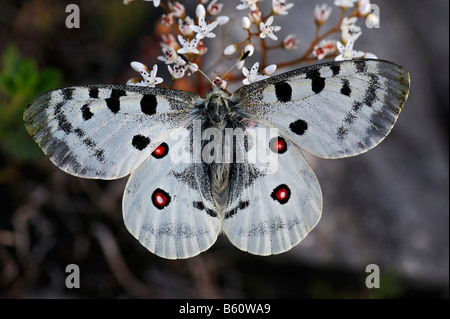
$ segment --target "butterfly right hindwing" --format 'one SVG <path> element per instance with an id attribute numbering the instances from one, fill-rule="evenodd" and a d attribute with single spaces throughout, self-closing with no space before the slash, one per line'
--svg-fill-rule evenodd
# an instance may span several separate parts
<path id="1" fill-rule="evenodd" d="M 231 192 L 227 209 L 224 215 L 223 227 L 224 231 L 232 243 L 242 250 L 259 255 L 268 255 L 281 253 L 290 249 L 297 244 L 313 229 L 320 219 L 322 208 L 322 196 L 319 183 L 314 173 L 304 157 L 295 145 L 277 134 L 276 130 L 263 128 L 248 128 L 246 132 L 250 138 L 247 161 L 242 164 L 234 164 L 233 180 L 230 185 L 235 191 Z M 251 155 L 255 152 L 259 154 L 253 161 Z"/>

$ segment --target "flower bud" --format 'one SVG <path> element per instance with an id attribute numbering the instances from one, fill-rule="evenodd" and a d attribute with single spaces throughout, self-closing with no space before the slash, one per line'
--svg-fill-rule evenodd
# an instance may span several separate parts
<path id="1" fill-rule="evenodd" d="M 250 29 L 251 25 L 251 22 L 249 18 L 247 17 L 243 17 L 241 21 L 242 28 L 245 30 L 246 30 Z"/>
<path id="2" fill-rule="evenodd" d="M 216 19 L 216 20 L 218 24 L 219 25 L 223 25 L 229 22 L 229 17 L 227 16 L 218 16 Z"/>
<path id="3" fill-rule="evenodd" d="M 249 52 L 248 56 L 252 56 L 254 52 L 254 47 L 250 42 L 249 44 L 245 46 L 244 51 L 245 52 L 249 51 Z"/>
<path id="4" fill-rule="evenodd" d="M 226 55 L 230 55 L 236 52 L 237 48 L 237 45 L 235 44 L 231 44 L 227 46 L 224 50 L 224 54 Z"/>
<path id="5" fill-rule="evenodd" d="M 267 75 L 271 75 L 272 74 L 276 71 L 277 67 L 276 64 L 271 64 L 264 68 L 263 73 Z"/>

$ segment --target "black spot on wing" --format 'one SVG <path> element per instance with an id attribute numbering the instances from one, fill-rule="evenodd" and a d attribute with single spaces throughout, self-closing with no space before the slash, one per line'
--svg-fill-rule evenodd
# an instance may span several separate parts
<path id="1" fill-rule="evenodd" d="M 74 88 L 64 88 L 66 89 L 62 89 L 61 92 L 62 95 L 64 100 L 71 100 L 73 95 Z"/>
<path id="2" fill-rule="evenodd" d="M 94 141 L 90 138 L 85 138 L 83 141 L 84 144 L 89 148 L 94 148 L 96 145 Z"/>
<path id="3" fill-rule="evenodd" d="M 306 74 L 306 78 L 311 79 L 312 83 L 311 84 L 311 88 L 313 92 L 317 94 L 321 92 L 324 89 L 325 85 L 325 78 L 321 77 L 319 70 L 320 69 L 310 69 Z"/>
<path id="4" fill-rule="evenodd" d="M 171 196 L 165 190 L 158 188 L 156 189 L 155 189 L 151 196 L 151 199 L 153 204 L 157 209 L 161 210 L 169 205 L 171 201 Z"/>
<path id="5" fill-rule="evenodd" d="M 239 211 L 237 210 L 242 210 L 249 206 L 249 201 L 240 201 L 238 205 L 238 206 L 231 210 L 225 213 L 224 218 L 225 219 L 227 219 L 232 217 Z"/>
<path id="6" fill-rule="evenodd" d="M 92 98 L 96 98 L 94 99 L 98 98 L 99 90 L 97 87 L 90 87 L 89 90 L 89 97 Z"/>
<path id="7" fill-rule="evenodd" d="M 145 114 L 150 115 L 152 115 L 156 113 L 157 101 L 157 99 L 155 95 L 148 94 L 144 94 L 142 98 L 140 103 L 142 112 Z"/>
<path id="8" fill-rule="evenodd" d="M 363 105 L 363 103 L 359 101 L 354 101 L 353 106 L 352 104 L 352 109 L 354 112 L 358 112 L 360 110 Z"/>
<path id="9" fill-rule="evenodd" d="M 342 126 L 338 128 L 337 133 L 337 137 L 339 141 L 345 140 L 343 139 L 347 136 L 348 132 L 348 129 L 347 129 Z"/>
<path id="10" fill-rule="evenodd" d="M 363 103 L 371 107 L 374 102 L 375 102 L 376 98 L 376 92 L 378 87 L 379 77 L 375 74 L 369 74 L 370 79 L 368 87 L 366 91 L 365 92 Z"/>
<path id="11" fill-rule="evenodd" d="M 63 131 L 64 133 L 68 134 L 72 132 L 73 128 L 71 124 L 67 119 L 65 115 L 64 115 L 61 110 L 62 106 L 66 103 L 60 102 L 55 105 L 54 114 L 58 123 L 58 129 Z"/>
<path id="12" fill-rule="evenodd" d="M 341 68 L 339 63 L 335 63 L 330 66 L 330 67 L 332 71 L 332 75 L 334 76 L 338 76 L 340 72 Z"/>
<path id="13" fill-rule="evenodd" d="M 350 113 L 349 111 L 344 119 L 345 123 L 350 124 L 354 123 L 354 122 L 356 119 L 357 118 L 356 115 L 351 112 Z"/>
<path id="14" fill-rule="evenodd" d="M 82 113 L 82 118 L 86 121 L 92 118 L 94 114 L 92 113 L 88 104 L 84 104 L 81 109 Z"/>
<path id="15" fill-rule="evenodd" d="M 96 149 L 94 153 L 94 154 L 99 161 L 101 161 L 101 162 L 105 160 L 104 150 L 100 149 Z"/>
<path id="16" fill-rule="evenodd" d="M 137 135 L 135 135 L 132 140 L 132 146 L 136 148 L 137 150 L 141 151 L 145 149 L 150 143 L 150 138 L 147 137 L 139 134 Z"/>
<path id="17" fill-rule="evenodd" d="M 349 97 L 350 97 L 351 93 L 350 83 L 349 83 L 348 79 L 342 79 L 342 85 L 340 93 Z"/>
<path id="18" fill-rule="evenodd" d="M 85 132 L 81 129 L 80 128 L 76 128 L 74 131 L 77 136 L 77 137 L 82 138 L 85 136 Z"/>
<path id="19" fill-rule="evenodd" d="M 107 106 L 111 111 L 111 112 L 115 114 L 119 112 L 120 108 L 120 97 L 126 95 L 126 93 L 124 90 L 118 89 L 112 89 L 111 92 L 111 94 L 109 98 L 105 99 Z"/>
<path id="20" fill-rule="evenodd" d="M 297 120 L 297 121 L 290 123 L 289 127 L 292 132 L 298 135 L 302 135 L 307 131 L 308 127 L 308 126 L 307 122 L 301 119 Z"/>
<path id="21" fill-rule="evenodd" d="M 291 196 L 291 191 L 289 187 L 285 184 L 280 184 L 280 185 L 273 189 L 272 193 L 270 195 L 272 199 L 278 202 L 283 205 L 284 204 L 286 204 L 289 200 Z"/>
<path id="22" fill-rule="evenodd" d="M 292 98 L 292 88 L 290 84 L 286 82 L 279 82 L 274 85 L 275 89 L 275 93 L 278 101 L 281 102 L 289 102 Z"/>
<path id="23" fill-rule="evenodd" d="M 367 64 L 365 60 L 354 60 L 353 63 L 355 64 L 356 68 L 359 73 L 366 73 L 367 71 Z"/>
<path id="24" fill-rule="evenodd" d="M 194 208 L 195 208 L 202 211 L 205 210 L 206 210 L 206 213 L 212 217 L 214 217 L 214 218 L 218 216 L 216 212 L 210 209 L 206 208 L 205 207 L 203 203 L 199 201 L 194 201 L 193 204 Z"/>

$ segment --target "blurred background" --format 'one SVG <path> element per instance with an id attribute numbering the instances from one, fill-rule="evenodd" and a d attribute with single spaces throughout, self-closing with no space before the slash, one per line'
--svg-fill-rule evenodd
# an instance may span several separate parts
<path id="1" fill-rule="evenodd" d="M 380 7 L 380 29 L 368 29 L 360 22 L 363 32 L 354 49 L 373 52 L 380 58 L 399 63 L 410 72 L 412 85 L 409 97 L 394 129 L 385 141 L 373 150 L 357 157 L 339 160 L 324 160 L 307 156 L 322 186 L 324 201 L 323 218 L 305 240 L 288 252 L 277 256 L 261 257 L 241 252 L 222 235 L 211 249 L 191 259 L 173 261 L 161 259 L 146 250 L 125 228 L 122 217 L 121 200 L 127 178 L 114 181 L 85 180 L 71 176 L 53 166 L 25 130 L 22 119 L 24 108 L 31 99 L 44 91 L 63 86 L 89 84 L 124 84 L 128 78 L 137 76 L 128 63 L 137 60 L 151 67 L 160 54 L 159 39 L 154 36 L 155 22 L 163 12 L 150 2 L 136 0 L 126 7 L 121 1 L 0 0 L 0 298 L 372 298 L 449 298 L 449 181 L 448 160 L 449 130 L 449 2 L 445 0 L 419 1 L 372 1 Z M 275 19 L 284 28 L 278 33 L 283 37 L 290 33 L 298 33 L 300 55 L 306 50 L 314 35 L 313 7 L 323 1 L 287 1 L 296 3 L 287 17 Z M 223 12 L 232 18 L 207 56 L 214 61 L 226 45 L 241 38 L 238 32 L 243 11 L 236 13 L 235 6 L 240 2 L 227 0 Z M 80 29 L 67 29 L 65 8 L 70 3 L 79 4 L 81 16 Z M 381 276 L 380 289 L 368 289 L 365 284 L 367 264 L 378 264 Z M 66 289 L 66 267 L 69 263 L 78 265 L 81 272 L 79 289 Z M 227 69 L 234 61 L 229 58 L 219 70 L 207 66 L 209 74 Z M 329 1 L 325 1 L 334 8 L 329 26 L 338 20 L 338 9 Z M 160 74 L 168 83 L 169 75 L 160 61 Z M 285 56 L 268 56 L 276 63 Z M 195 7 L 186 7 L 189 15 L 194 16 Z M 250 59 L 246 67 L 257 61 Z"/>

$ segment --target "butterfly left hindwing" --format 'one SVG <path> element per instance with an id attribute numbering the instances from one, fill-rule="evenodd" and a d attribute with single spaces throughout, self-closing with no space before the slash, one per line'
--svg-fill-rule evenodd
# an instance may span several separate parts
<path id="1" fill-rule="evenodd" d="M 200 163 L 194 163 L 191 150 L 192 130 L 180 129 L 173 133 L 172 137 L 177 134 L 180 138 L 170 138 L 155 149 L 150 157 L 143 162 L 131 175 L 128 181 L 123 198 L 123 210 L 125 224 L 127 228 L 147 249 L 161 257 L 171 259 L 192 257 L 207 249 L 216 241 L 221 225 L 221 218 L 214 207 L 206 164 Z"/>

